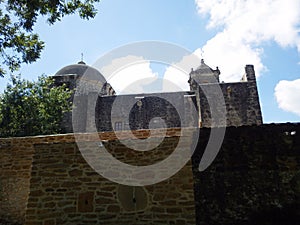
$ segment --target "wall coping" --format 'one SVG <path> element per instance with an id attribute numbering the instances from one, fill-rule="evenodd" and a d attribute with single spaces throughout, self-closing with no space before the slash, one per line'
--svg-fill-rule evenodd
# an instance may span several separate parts
<path id="1" fill-rule="evenodd" d="M 86 133 L 71 133 L 63 134 L 41 135 L 36 136 L 16 137 L 0 138 L 0 148 L 8 145 L 13 144 L 20 142 L 29 142 L 29 140 L 32 144 L 53 143 L 63 142 L 66 143 L 71 143 L 77 141 L 87 142 L 102 141 L 127 140 L 139 138 L 140 139 L 163 137 L 180 137 L 187 134 L 190 134 L 200 128 L 194 128 L 190 127 L 188 128 L 179 128 L 151 129 L 132 130 L 118 131 L 114 132 L 114 131 Z M 290 131 L 296 128 L 296 127 L 300 127 L 300 123 L 291 123 L 273 123 L 267 124 L 247 126 L 233 127 L 226 127 L 226 129 L 232 129 L 245 127 L 252 128 L 256 127 L 263 128 L 270 128 L 270 127 L 284 131 Z M 208 130 L 213 128 L 201 128 L 199 133 L 201 133 L 201 130 Z"/>
<path id="2" fill-rule="evenodd" d="M 53 143 L 58 143 L 56 142 L 65 143 L 71 143 L 77 141 L 85 141 L 89 142 L 98 141 L 111 141 L 115 140 L 136 139 L 141 139 L 161 137 L 163 136 L 166 137 L 183 136 L 183 130 L 190 132 L 198 128 L 170 128 L 166 129 L 152 129 L 134 130 L 118 131 L 114 132 L 114 131 L 103 132 L 83 133 L 72 133 L 62 134 L 42 135 L 34 136 L 18 137 L 0 138 L 0 147 L 8 145 L 13 143 L 24 142 L 30 141 L 32 144 Z"/>

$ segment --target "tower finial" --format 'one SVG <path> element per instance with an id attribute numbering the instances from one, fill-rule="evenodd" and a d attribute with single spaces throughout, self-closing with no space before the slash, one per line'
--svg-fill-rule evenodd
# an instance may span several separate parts
<path id="1" fill-rule="evenodd" d="M 203 49 L 201 47 L 201 59 L 203 59 L 204 53 Z"/>
<path id="2" fill-rule="evenodd" d="M 204 64 L 204 52 L 202 48 L 201 49 L 201 64 Z"/>
<path id="3" fill-rule="evenodd" d="M 83 53 L 81 53 L 81 61 L 78 62 L 78 64 L 82 64 L 85 65 L 85 62 L 83 60 Z"/>

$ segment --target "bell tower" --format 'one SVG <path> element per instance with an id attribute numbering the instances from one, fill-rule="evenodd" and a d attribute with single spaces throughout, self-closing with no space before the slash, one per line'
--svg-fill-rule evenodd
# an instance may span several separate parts
<path id="1" fill-rule="evenodd" d="M 219 79 L 220 71 L 217 66 L 217 68 L 215 70 L 211 68 L 207 65 L 205 64 L 203 59 L 201 59 L 201 63 L 199 67 L 195 70 L 192 69 L 191 73 L 190 71 L 190 77 L 188 83 L 189 81 L 190 86 L 190 90 L 197 90 L 197 86 L 203 84 L 219 83 Z"/>

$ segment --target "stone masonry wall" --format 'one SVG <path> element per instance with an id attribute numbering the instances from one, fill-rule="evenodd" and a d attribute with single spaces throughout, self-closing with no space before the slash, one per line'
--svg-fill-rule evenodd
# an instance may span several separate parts
<path id="1" fill-rule="evenodd" d="M 300 217 L 300 124 L 285 124 L 277 125 L 273 124 L 260 126 L 234 128 L 234 127 L 227 128 L 225 138 L 219 153 L 210 167 L 203 172 L 198 172 L 198 167 L 210 130 L 206 128 L 202 130 L 199 144 L 193 156 L 193 165 L 195 188 L 195 195 L 197 222 L 198 225 L 243 225 L 263 224 L 282 225 L 295 225 L 299 223 Z"/>
<path id="2" fill-rule="evenodd" d="M 1 163 L 0 178 L 0 218 L 27 224 L 137 224 L 207 224 L 211 225 L 226 224 L 244 225 L 261 224 L 296 224 L 300 217 L 300 124 L 271 124 L 259 126 L 227 127 L 225 138 L 221 149 L 211 166 L 202 172 L 198 172 L 198 166 L 207 142 L 211 129 L 201 128 L 198 146 L 190 162 L 176 174 L 170 178 L 157 184 L 144 187 L 131 187 L 117 184 L 106 179 L 96 173 L 85 161 L 78 150 L 73 134 L 33 137 L 0 139 L 0 157 Z M 172 151 L 180 136 L 180 129 L 168 129 L 165 141 L 153 151 L 145 152 L 135 152 L 122 145 L 113 132 L 104 132 L 99 134 L 103 143 L 111 154 L 118 159 L 133 165 L 148 165 L 165 158 Z M 80 134 L 80 143 L 84 143 L 88 146 L 100 141 L 89 134 Z M 151 131 L 151 139 L 155 140 L 163 135 L 164 130 L 159 129 Z M 149 138 L 149 130 L 132 131 L 139 138 Z M 117 132 L 122 140 L 129 140 L 130 131 Z"/>
<path id="3" fill-rule="evenodd" d="M 190 162 L 174 176 L 160 183 L 143 187 L 131 187 L 117 184 L 104 178 L 95 172 L 86 162 L 80 153 L 74 139 L 74 135 L 64 135 L 24 138 L 3 139 L 0 141 L 15 140 L 18 146 L 13 146 L 27 152 L 27 148 L 31 150 L 31 160 L 29 166 L 32 162 L 31 178 L 26 177 L 27 188 L 12 180 L 10 185 L 18 186 L 18 190 L 23 189 L 23 199 L 15 195 L 16 190 L 7 190 L 10 198 L 2 199 L 2 205 L 8 204 L 13 206 L 5 211 L 1 211 L 2 217 L 13 222 L 12 218 L 23 224 L 25 218 L 25 224 L 146 224 L 163 224 L 167 222 L 171 224 L 195 224 L 195 214 L 192 171 Z M 149 165 L 165 158 L 176 148 L 181 129 L 169 129 L 163 142 L 154 150 L 147 152 L 136 152 L 127 148 L 118 142 L 114 133 L 108 132 L 99 134 L 110 153 L 120 160 L 133 165 Z M 100 142 L 87 134 L 82 134 L 81 139 L 87 146 Z M 160 139 L 165 130 L 157 130 L 151 132 L 151 140 Z M 149 136 L 149 130 L 133 131 L 138 138 L 145 138 Z M 10 218 L 6 216 L 19 204 L 21 209 Z M 129 132 L 120 132 L 121 138 L 128 140 Z M 1 171 L 2 177 L 11 177 L 8 172 Z M 31 143 L 22 148 L 22 144 L 31 139 Z M 189 149 L 189 143 L 185 144 Z M 16 198 L 15 202 L 12 197 Z"/>
<path id="4" fill-rule="evenodd" d="M 210 101 L 214 104 L 221 104 L 220 98 L 215 91 L 215 86 L 219 86 L 223 94 L 226 111 L 226 126 L 258 125 L 262 125 L 262 118 L 260 106 L 257 91 L 256 82 L 251 81 L 247 82 L 228 83 L 214 84 L 207 84 L 203 85 L 199 88 L 200 104 L 202 127 L 211 127 L 211 125 L 215 123 L 218 124 L 218 121 L 211 121 L 210 106 L 208 102 L 208 98 L 214 100 Z M 209 93 L 209 96 L 205 96 L 203 89 L 205 93 Z"/>
<path id="5" fill-rule="evenodd" d="M 246 65 L 245 72 L 246 80 L 234 83 L 213 83 L 196 85 L 195 90 L 199 98 L 197 99 L 200 110 L 201 120 L 202 127 L 207 127 L 224 126 L 228 127 L 233 126 L 261 125 L 263 123 L 257 87 L 257 84 L 253 65 Z M 222 107 L 226 107 L 226 119 L 222 115 Z M 211 113 L 212 108 L 216 108 L 214 112 L 216 116 L 213 119 Z M 220 118 L 227 120 L 225 121 L 220 120 Z M 220 89 L 222 91 L 216 91 Z"/>
<path id="6" fill-rule="evenodd" d="M 115 129 L 114 125 L 117 122 L 121 123 L 121 130 L 151 129 L 149 126 L 150 120 L 157 118 L 162 118 L 159 120 L 153 120 L 152 128 L 164 128 L 161 121 L 163 120 L 165 124 L 165 128 L 178 127 L 194 127 L 198 125 L 198 118 L 191 119 L 187 117 L 191 113 L 191 108 L 195 108 L 195 112 L 198 110 L 195 106 L 195 97 L 186 97 L 191 95 L 195 92 L 175 92 L 171 93 L 157 93 L 149 94 L 127 95 L 100 97 L 98 99 L 96 107 L 96 126 L 99 131 L 111 131 Z M 118 107 L 113 105 L 118 103 Z M 130 106 L 129 110 L 125 109 Z"/>
<path id="7" fill-rule="evenodd" d="M 33 141 L 32 138 L 16 138 L 12 139 L 0 139 L 0 219 L 7 219 L 11 221 L 24 222 L 26 204 L 28 200 L 29 188 L 30 183 L 31 169 L 32 159 L 34 151 L 32 144 Z"/>

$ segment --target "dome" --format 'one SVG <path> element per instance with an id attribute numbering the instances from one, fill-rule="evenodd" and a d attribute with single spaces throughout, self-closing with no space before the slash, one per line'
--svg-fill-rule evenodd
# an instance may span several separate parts
<path id="1" fill-rule="evenodd" d="M 96 69 L 92 67 L 85 64 L 85 63 L 81 61 L 77 64 L 74 64 L 66 66 L 59 70 L 55 75 L 56 76 L 61 76 L 76 75 L 80 77 L 85 76 L 83 75 L 87 76 L 86 78 L 90 80 L 96 80 L 102 82 L 103 84 L 106 83 L 106 80 L 102 74 Z"/>

